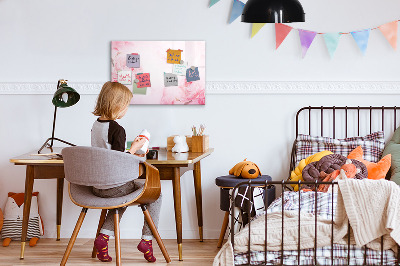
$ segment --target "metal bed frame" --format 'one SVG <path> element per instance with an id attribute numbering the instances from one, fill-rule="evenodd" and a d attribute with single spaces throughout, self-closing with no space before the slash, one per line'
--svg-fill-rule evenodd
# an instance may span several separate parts
<path id="1" fill-rule="evenodd" d="M 360 112 L 369 111 L 369 130 L 372 134 L 373 117 L 373 113 L 381 111 L 381 130 L 384 131 L 385 127 L 385 114 L 387 110 L 393 112 L 393 130 L 396 129 L 397 112 L 400 108 L 396 107 L 371 107 L 373 106 L 365 107 L 347 107 L 338 107 L 334 106 L 330 107 L 310 107 L 302 107 L 296 114 L 296 139 L 299 134 L 299 126 L 300 114 L 304 111 L 308 111 L 308 134 L 311 135 L 312 128 L 311 123 L 311 112 L 315 110 L 319 111 L 320 119 L 320 136 L 324 136 L 324 110 L 331 110 L 332 116 L 333 139 L 336 137 L 336 112 L 344 112 L 344 121 L 340 122 L 344 123 L 345 137 L 348 137 L 349 113 L 356 112 L 357 118 L 357 136 L 360 136 Z M 236 190 L 240 187 L 247 186 L 263 188 L 265 192 L 266 198 L 268 198 L 268 187 L 272 185 L 281 186 L 282 194 L 287 190 L 291 190 L 288 185 L 297 184 L 300 188 L 300 184 L 315 185 L 314 191 L 317 192 L 318 186 L 326 184 L 332 185 L 332 191 L 338 183 L 336 181 L 328 182 L 323 182 L 317 181 L 313 182 L 295 181 L 253 181 L 251 180 L 243 182 L 235 186 L 231 195 L 235 195 Z M 268 226 L 267 201 L 265 201 L 265 238 L 264 261 L 258 265 L 272 265 L 267 263 L 267 238 Z M 232 196 L 231 205 L 231 224 L 230 241 L 234 249 L 234 219 L 235 215 L 234 200 Z M 331 260 L 333 265 L 334 261 L 333 238 L 333 230 L 334 218 L 333 214 L 334 208 L 334 193 L 332 193 L 332 217 L 331 226 L 332 230 L 331 245 Z M 284 218 L 282 215 L 282 224 L 280 258 L 280 265 L 284 265 L 283 262 L 284 258 L 283 254 L 284 248 Z M 317 215 L 315 215 L 315 231 L 313 264 L 306 265 L 318 265 L 316 253 L 317 245 Z M 250 218 L 248 223 L 249 231 L 249 239 L 247 251 L 247 265 L 251 265 L 251 251 L 250 247 L 251 239 L 251 220 Z M 291 156 L 289 177 L 291 171 L 296 168 L 295 161 L 296 156 L 295 152 L 296 140 L 293 145 Z M 347 265 L 350 265 L 350 226 L 349 224 L 347 238 Z M 300 256 L 301 252 L 300 245 L 301 239 L 299 230 L 298 234 L 297 265 L 305 265 L 300 263 Z M 380 265 L 384 265 L 383 256 L 383 235 L 381 238 L 381 248 Z M 397 245 L 398 251 L 395 265 L 400 265 L 400 246 Z M 366 246 L 363 246 L 364 252 L 364 261 L 363 265 L 367 265 L 367 261 Z M 317 201 L 318 203 L 317 193 L 315 193 L 315 213 L 317 213 Z M 300 228 L 300 203 L 298 213 L 299 214 L 298 225 Z M 284 197 L 282 197 L 282 212 L 284 212 Z M 301 192 L 299 189 L 299 202 L 301 202 Z M 253 191 L 250 188 L 250 198 L 252 198 Z"/>

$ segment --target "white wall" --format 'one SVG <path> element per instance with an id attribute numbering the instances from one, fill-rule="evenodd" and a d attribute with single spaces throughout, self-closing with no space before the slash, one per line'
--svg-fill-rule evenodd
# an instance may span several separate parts
<path id="1" fill-rule="evenodd" d="M 321 36 L 317 37 L 305 59 L 301 59 L 298 32 L 292 32 L 278 51 L 274 50 L 275 43 L 273 25 L 267 25 L 250 41 L 251 26 L 237 21 L 231 25 L 227 24 L 231 0 L 222 0 L 209 10 L 207 0 L 90 1 L 56 1 L 0 0 L 0 82 L 55 82 L 62 77 L 74 82 L 104 82 L 110 78 L 110 40 L 205 40 L 207 52 L 207 81 L 214 81 L 331 81 L 335 80 L 386 81 L 399 81 L 398 70 L 399 53 L 392 50 L 380 32 L 373 30 L 366 56 L 362 57 L 350 35 L 343 36 L 335 58 L 330 60 Z M 294 113 L 304 105 L 398 105 L 399 95 L 316 95 L 306 94 L 216 95 L 207 95 L 206 106 L 132 106 L 125 117 L 120 122 L 126 129 L 129 138 L 133 138 L 143 127 L 153 133 L 153 145 L 165 145 L 166 136 L 178 133 L 189 134 L 192 124 L 205 123 L 215 152 L 202 162 L 204 229 L 206 238 L 218 238 L 223 215 L 219 208 L 219 192 L 214 182 L 215 177 L 226 174 L 235 163 L 246 157 L 259 165 L 263 174 L 270 174 L 276 181 L 284 178 L 288 170 L 290 147 L 294 137 Z M 22 192 L 24 188 L 25 167 L 9 164 L 9 158 L 38 148 L 50 134 L 53 108 L 49 95 L 10 95 L 2 94 L 0 100 L 0 207 L 4 207 L 7 191 Z M 400 2 L 387 0 L 378 2 L 370 0 L 331 1 L 302 0 L 308 22 L 293 27 L 322 31 L 347 31 L 373 27 L 397 19 Z M 91 115 L 96 95 L 82 95 L 81 101 L 74 107 L 59 110 L 56 136 L 79 145 L 89 145 L 91 124 L 95 118 Z M 46 228 L 46 237 L 55 237 L 56 180 L 40 180 L 35 182 L 34 190 L 40 192 L 40 209 Z M 192 177 L 189 172 L 182 177 L 183 236 L 187 238 L 197 238 L 197 222 Z M 171 183 L 163 180 L 162 187 L 164 199 L 159 228 L 163 238 L 175 238 L 175 221 L 172 215 L 173 205 Z M 139 238 L 142 219 L 138 208 L 130 208 L 121 223 L 123 238 Z M 78 216 L 79 209 L 71 203 L 65 189 L 62 237 L 69 237 Z M 99 212 L 90 210 L 79 237 L 93 237 Z"/>

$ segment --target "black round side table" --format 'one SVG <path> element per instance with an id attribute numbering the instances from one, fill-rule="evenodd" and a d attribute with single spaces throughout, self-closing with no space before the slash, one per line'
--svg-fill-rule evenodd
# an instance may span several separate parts
<path id="1" fill-rule="evenodd" d="M 225 212 L 225 214 L 217 247 L 220 248 L 224 239 L 229 220 L 230 210 L 230 190 L 240 183 L 245 182 L 250 180 L 253 181 L 261 181 L 265 182 L 266 180 L 273 181 L 271 177 L 267 175 L 262 175 L 254 179 L 247 179 L 239 177 L 232 175 L 225 176 L 216 177 L 215 181 L 216 185 L 220 187 L 220 209 Z M 271 186 L 268 188 L 268 193 L 267 206 L 275 200 L 275 186 Z"/>

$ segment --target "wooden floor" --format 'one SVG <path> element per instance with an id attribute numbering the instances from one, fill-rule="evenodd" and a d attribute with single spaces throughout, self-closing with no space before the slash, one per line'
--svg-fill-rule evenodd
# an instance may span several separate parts
<path id="1" fill-rule="evenodd" d="M 140 240 L 125 240 L 121 239 L 122 255 L 122 264 L 125 265 L 174 265 L 212 265 L 213 259 L 219 250 L 216 248 L 217 244 L 217 240 L 204 240 L 204 242 L 199 242 L 199 240 L 183 240 L 183 261 L 178 261 L 178 252 L 176 240 L 163 240 L 172 261 L 170 264 L 166 263 L 156 242 L 154 240 L 153 247 L 157 260 L 155 264 L 150 264 L 143 258 L 143 254 L 136 249 L 136 247 Z M 60 241 L 55 241 L 55 239 L 40 239 L 37 246 L 33 247 L 26 246 L 25 257 L 24 261 L 19 259 L 20 249 L 20 242 L 12 241 L 9 247 L 4 247 L 0 246 L 0 265 L 59 265 L 68 243 L 69 239 L 63 239 Z M 112 238 L 110 242 L 109 253 L 113 258 L 113 263 L 108 263 L 100 262 L 99 260 L 91 258 L 91 253 L 93 245 L 93 240 L 89 239 L 77 239 L 68 261 L 67 265 L 115 265 L 114 259 L 114 244 Z"/>

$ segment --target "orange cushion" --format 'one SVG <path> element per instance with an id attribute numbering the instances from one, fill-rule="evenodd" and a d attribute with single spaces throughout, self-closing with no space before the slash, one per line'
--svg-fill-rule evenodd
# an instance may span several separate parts
<path id="1" fill-rule="evenodd" d="M 356 147 L 352 152 L 351 151 L 347 158 L 351 159 L 355 159 L 359 161 L 360 161 L 366 165 L 368 172 L 368 179 L 372 179 L 376 180 L 385 178 L 387 173 L 388 172 L 391 165 L 391 154 L 388 154 L 382 158 L 379 162 L 375 163 L 367 161 L 363 159 L 363 151 L 361 146 Z"/>

